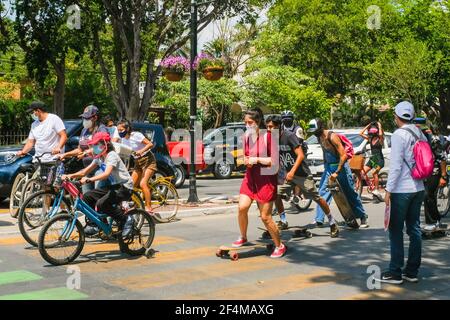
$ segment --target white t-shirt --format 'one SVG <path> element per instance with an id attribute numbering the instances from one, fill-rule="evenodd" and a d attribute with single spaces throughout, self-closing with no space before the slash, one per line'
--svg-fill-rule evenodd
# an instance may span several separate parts
<path id="1" fill-rule="evenodd" d="M 65 130 L 65 127 L 63 122 L 57 115 L 49 113 L 46 119 L 41 123 L 38 119 L 32 123 L 31 128 L 28 139 L 32 139 L 36 141 L 35 146 L 35 155 L 38 156 L 42 155 L 43 153 L 50 152 L 58 146 L 60 142 L 60 137 L 58 134 Z M 51 162 L 53 157 L 53 156 L 49 154 L 44 156 L 41 160 L 43 162 Z M 62 154 L 64 152 L 64 148 L 61 151 Z"/>
<path id="2" fill-rule="evenodd" d="M 112 185 L 120 184 L 127 188 L 131 190 L 133 189 L 133 182 L 131 177 L 125 165 L 118 155 L 115 151 L 111 151 L 106 156 L 105 160 L 96 159 L 92 162 L 98 166 L 104 171 L 107 166 L 113 166 L 113 169 L 109 179 Z"/>
<path id="3" fill-rule="evenodd" d="M 143 142 L 145 138 L 145 136 L 140 132 L 135 132 L 137 131 L 130 133 L 130 137 L 129 139 L 123 138 L 121 139 L 121 143 L 131 148 L 135 152 L 142 149 L 146 146 Z"/>

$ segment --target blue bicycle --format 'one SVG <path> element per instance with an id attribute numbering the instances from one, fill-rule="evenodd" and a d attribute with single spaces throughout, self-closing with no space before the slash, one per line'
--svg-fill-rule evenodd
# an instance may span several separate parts
<path id="1" fill-rule="evenodd" d="M 151 246 L 155 235 L 155 223 L 151 215 L 141 209 L 133 208 L 129 209 L 130 202 L 123 202 L 122 207 L 123 213 L 134 218 L 133 230 L 127 238 L 123 237 L 120 228 L 116 227 L 113 219 L 107 215 L 97 212 L 84 202 L 80 184 L 74 181 L 65 180 L 62 184 L 62 188 L 74 198 L 74 202 L 73 209 L 68 213 L 62 213 L 57 215 L 52 218 L 43 226 L 38 239 L 38 243 L 39 251 L 43 259 L 53 265 L 62 265 L 72 263 L 81 253 L 85 243 L 85 236 L 84 229 L 78 218 L 84 215 L 101 230 L 102 238 L 113 239 L 117 238 L 121 252 L 134 256 L 140 255 L 144 255 Z"/>

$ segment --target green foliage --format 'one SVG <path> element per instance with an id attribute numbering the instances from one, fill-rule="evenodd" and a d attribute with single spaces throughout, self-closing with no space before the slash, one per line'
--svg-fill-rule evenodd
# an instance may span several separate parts
<path id="1" fill-rule="evenodd" d="M 32 120 L 26 110 L 32 100 L 23 100 L 19 101 L 13 100 L 0 100 L 0 127 L 2 131 L 25 130 L 29 130 Z"/>

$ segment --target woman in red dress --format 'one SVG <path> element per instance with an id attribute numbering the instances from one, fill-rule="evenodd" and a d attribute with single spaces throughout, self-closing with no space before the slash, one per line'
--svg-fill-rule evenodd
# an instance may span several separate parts
<path id="1" fill-rule="evenodd" d="M 285 254 L 286 250 L 285 245 L 281 243 L 279 230 L 272 218 L 272 214 L 273 204 L 277 196 L 277 172 L 273 169 L 278 163 L 278 156 L 272 150 L 272 140 L 271 133 L 260 129 L 263 124 L 263 117 L 262 113 L 255 110 L 247 111 L 244 119 L 247 129 L 244 137 L 244 162 L 247 167 L 246 173 L 240 189 L 239 208 L 238 219 L 241 233 L 241 237 L 231 245 L 234 247 L 241 247 L 247 243 L 248 213 L 254 199 L 257 203 L 260 211 L 262 221 L 270 234 L 276 247 L 271 256 L 273 258 L 280 258 Z"/>

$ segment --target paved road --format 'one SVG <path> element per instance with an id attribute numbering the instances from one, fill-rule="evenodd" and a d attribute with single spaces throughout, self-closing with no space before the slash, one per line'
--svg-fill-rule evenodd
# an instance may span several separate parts
<path id="1" fill-rule="evenodd" d="M 449 238 L 424 241 L 422 276 L 420 284 L 405 283 L 401 286 L 382 285 L 381 290 L 369 290 L 367 286 L 367 268 L 372 265 L 386 268 L 389 258 L 388 237 L 383 228 L 383 204 L 366 203 L 371 225 L 369 229 L 356 231 L 342 230 L 339 239 L 330 239 L 328 228 L 312 229 L 314 236 L 310 239 L 292 239 L 288 231 L 283 236 L 289 247 L 288 255 L 282 259 L 270 259 L 264 250 L 256 250 L 242 255 L 238 262 L 216 258 L 215 251 L 219 245 L 229 243 L 238 237 L 236 213 L 186 218 L 172 224 L 158 225 L 154 248 L 157 252 L 153 259 L 143 257 L 133 258 L 120 254 L 117 243 L 100 243 L 90 240 L 75 265 L 68 267 L 50 267 L 41 258 L 37 250 L 26 245 L 18 233 L 16 223 L 3 209 L 0 213 L 0 299 L 217 299 L 450 299 Z M 313 219 L 313 210 L 299 214 L 289 213 L 288 218 L 291 225 L 305 225 Z M 249 238 L 254 239 L 259 237 L 261 231 L 256 228 L 262 225 L 254 208 L 250 215 Z M 76 284 L 71 277 L 78 271 L 73 268 L 79 268 L 81 279 L 80 289 L 69 290 L 67 284 Z M 331 207 L 336 213 L 336 206 Z"/>
<path id="2" fill-rule="evenodd" d="M 216 179 L 211 175 L 206 175 L 197 177 L 197 194 L 200 199 L 212 197 L 220 197 L 225 196 L 229 197 L 238 196 L 240 187 L 243 179 L 243 174 L 235 174 L 231 179 L 221 180 Z M 184 186 L 178 189 L 179 195 L 181 199 L 187 199 L 189 195 L 189 180 L 186 180 Z"/>

